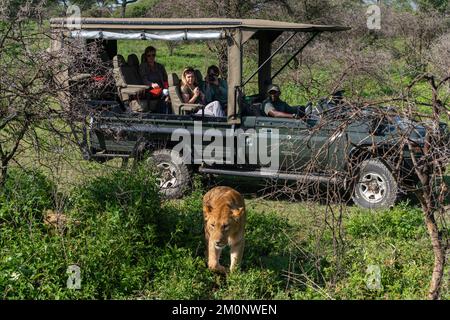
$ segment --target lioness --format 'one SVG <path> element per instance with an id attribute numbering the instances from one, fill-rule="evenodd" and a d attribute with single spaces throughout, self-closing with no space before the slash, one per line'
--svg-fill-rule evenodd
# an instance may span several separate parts
<path id="1" fill-rule="evenodd" d="M 244 231 L 246 219 L 245 205 L 244 200 L 241 194 L 232 188 L 223 186 L 219 186 L 208 191 L 203 198 L 203 204 L 204 226 L 207 249 L 208 261 L 208 269 L 222 273 L 226 273 L 226 268 L 220 264 L 219 260 L 222 250 L 226 245 L 230 245 L 231 252 L 231 258 L 230 271 L 234 271 L 240 263 L 242 259 L 244 248 Z"/>

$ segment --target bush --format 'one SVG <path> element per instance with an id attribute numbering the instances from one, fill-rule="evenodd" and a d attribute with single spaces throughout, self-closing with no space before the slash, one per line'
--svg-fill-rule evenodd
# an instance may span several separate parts
<path id="1" fill-rule="evenodd" d="M 426 299 L 429 282 L 429 276 L 432 269 L 433 256 L 427 238 L 419 241 L 413 240 L 397 240 L 394 245 L 389 238 L 380 239 L 370 239 L 353 243 L 351 248 L 346 252 L 343 264 L 346 270 L 345 276 L 338 281 L 335 287 L 335 294 L 338 299 Z M 369 266 L 374 266 L 380 269 L 380 288 L 371 288 L 367 285 L 370 275 Z M 337 270 L 329 270 L 332 272 Z"/>
<path id="2" fill-rule="evenodd" d="M 109 210 L 118 210 L 127 215 L 134 213 L 142 219 L 142 222 L 155 222 L 160 209 L 160 203 L 156 179 L 146 171 L 145 166 L 140 166 L 132 172 L 124 170 L 115 170 L 104 176 L 96 178 L 79 187 L 77 187 L 72 196 L 73 207 L 81 216 L 90 215 L 97 215 Z"/>
<path id="3" fill-rule="evenodd" d="M 44 174 L 37 170 L 31 171 L 27 171 L 14 168 L 10 168 L 4 189 L 0 191 L 0 222 L 12 222 L 16 224 L 21 224 L 30 221 L 35 218 L 41 218 L 44 209 L 53 207 L 53 193 L 55 189 L 54 185 Z"/>
<path id="4" fill-rule="evenodd" d="M 425 231 L 422 213 L 419 208 L 410 207 L 406 202 L 397 206 L 393 209 L 374 213 L 367 210 L 359 209 L 350 216 L 346 224 L 346 230 L 348 234 L 356 238 L 378 237 L 382 235 L 400 239 L 410 239 L 420 237 L 424 235 Z"/>
<path id="5" fill-rule="evenodd" d="M 201 251 L 203 257 L 204 239 L 202 205 L 203 191 L 199 180 L 195 178 L 193 192 L 181 200 L 167 202 L 163 204 L 158 225 L 158 233 L 160 236 L 160 245 L 169 245 L 187 248 L 197 252 L 201 246 Z"/>
<path id="6" fill-rule="evenodd" d="M 247 214 L 247 221 L 245 233 L 246 242 L 243 263 L 243 267 L 255 265 L 258 265 L 280 269 L 288 263 L 286 256 L 288 255 L 289 233 L 291 228 L 287 220 L 279 216 L 274 212 L 266 213 L 254 212 L 248 209 Z"/>
<path id="7" fill-rule="evenodd" d="M 193 257 L 191 251 L 184 248 L 170 247 L 160 251 L 155 260 L 155 269 L 157 270 L 152 284 L 153 293 L 147 298 L 168 299 L 209 299 L 214 282 L 214 276 L 206 267 L 205 259 L 198 257 Z"/>
<path id="8" fill-rule="evenodd" d="M 155 222 L 160 211 L 158 192 L 154 178 L 140 168 L 133 172 L 118 171 L 110 173 L 103 177 L 93 179 L 74 191 L 72 197 L 72 209 L 64 213 L 71 221 L 78 220 L 79 224 L 69 223 L 67 232 L 59 237 L 47 233 L 45 228 L 35 228 L 30 231 L 27 227 L 14 228 L 2 227 L 0 238 L 2 249 L 2 257 L 9 257 L 1 265 L 0 289 L 5 298 L 63 298 L 124 298 L 147 288 L 150 282 L 151 271 L 154 267 L 153 260 L 157 235 Z M 78 265 L 81 270 L 81 290 L 72 290 L 65 287 L 68 276 L 66 272 L 69 265 Z"/>
<path id="9" fill-rule="evenodd" d="M 284 292 L 283 282 L 279 280 L 275 271 L 267 270 L 250 269 L 243 272 L 238 272 L 228 275 L 225 281 L 226 282 L 218 291 L 214 293 L 214 299 L 220 299 L 242 300 L 251 299 L 284 299 L 288 297 Z"/>

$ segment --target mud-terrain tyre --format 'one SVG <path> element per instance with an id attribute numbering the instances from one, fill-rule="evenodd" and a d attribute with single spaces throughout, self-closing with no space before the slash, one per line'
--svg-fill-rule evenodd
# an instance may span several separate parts
<path id="1" fill-rule="evenodd" d="M 147 161 L 155 166 L 157 170 L 157 182 L 159 183 L 160 193 L 163 199 L 174 199 L 182 197 L 184 193 L 188 188 L 190 183 L 190 173 L 188 167 L 182 162 L 181 157 L 175 154 L 173 156 L 170 149 L 162 149 L 153 152 Z"/>
<path id="2" fill-rule="evenodd" d="M 381 161 L 377 159 L 369 159 L 362 162 L 358 167 L 358 173 L 354 184 L 352 196 L 353 202 L 360 207 L 377 210 L 378 209 L 390 208 L 394 205 L 397 199 L 399 190 L 397 182 L 388 167 Z"/>

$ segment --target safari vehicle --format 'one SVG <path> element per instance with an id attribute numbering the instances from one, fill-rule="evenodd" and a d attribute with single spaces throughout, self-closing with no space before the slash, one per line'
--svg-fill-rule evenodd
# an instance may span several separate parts
<path id="1" fill-rule="evenodd" d="M 162 192 L 168 197 L 180 197 L 188 186 L 192 173 L 246 177 L 287 181 L 335 184 L 351 193 L 354 202 L 359 206 L 376 209 L 393 206 L 406 180 L 414 180 L 411 170 L 412 166 L 408 147 L 401 151 L 402 164 L 400 168 L 390 165 L 384 156 L 394 147 L 399 127 L 389 119 L 371 119 L 370 108 L 348 125 L 341 125 L 349 119 L 345 115 L 345 107 L 331 101 L 315 106 L 309 104 L 306 109 L 308 114 L 301 120 L 261 116 L 258 108 L 274 78 L 314 39 L 323 32 L 338 32 L 350 29 L 342 26 L 304 24 L 262 20 L 228 19 L 136 19 L 82 18 L 80 29 L 73 29 L 64 18 L 53 18 L 50 23 L 55 36 L 51 50 L 59 50 L 68 39 L 79 38 L 89 41 L 98 41 L 105 49 L 114 69 L 116 95 L 112 98 L 91 101 L 93 106 L 102 106 L 106 110 L 92 115 L 85 139 L 84 159 L 99 161 L 115 158 L 151 159 L 159 170 L 159 181 Z M 130 81 L 128 73 L 133 71 L 133 63 L 127 64 L 124 58 L 118 55 L 117 41 L 122 39 L 151 42 L 155 40 L 172 41 L 224 41 L 228 49 L 228 104 L 226 117 L 209 117 L 200 112 L 204 106 L 182 103 L 179 76 L 169 70 L 169 92 L 172 114 L 151 112 L 145 113 L 126 112 L 127 107 L 147 87 Z M 298 33 L 306 33 L 307 39 L 277 72 L 272 71 L 272 59 Z M 258 41 L 258 67 L 247 80 L 243 78 L 243 65 L 244 47 L 250 41 Z M 246 97 L 246 84 L 258 75 L 258 94 Z M 417 129 L 410 135 L 419 151 L 424 138 Z M 277 48 L 272 51 L 272 43 L 285 32 L 292 34 Z M 74 81 L 84 75 L 70 74 L 67 70 L 61 81 Z M 180 138 L 184 133 L 185 148 L 179 153 Z"/>

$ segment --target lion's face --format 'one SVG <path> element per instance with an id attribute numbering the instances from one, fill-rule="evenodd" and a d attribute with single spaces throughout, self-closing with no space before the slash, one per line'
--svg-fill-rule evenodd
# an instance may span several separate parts
<path id="1" fill-rule="evenodd" d="M 226 204 L 214 207 L 207 205 L 203 208 L 205 220 L 205 230 L 209 235 L 209 241 L 212 241 L 217 249 L 221 249 L 229 243 L 229 237 L 232 237 L 238 233 L 241 229 L 242 223 L 241 218 L 244 211 L 244 207 L 232 208 Z"/>

